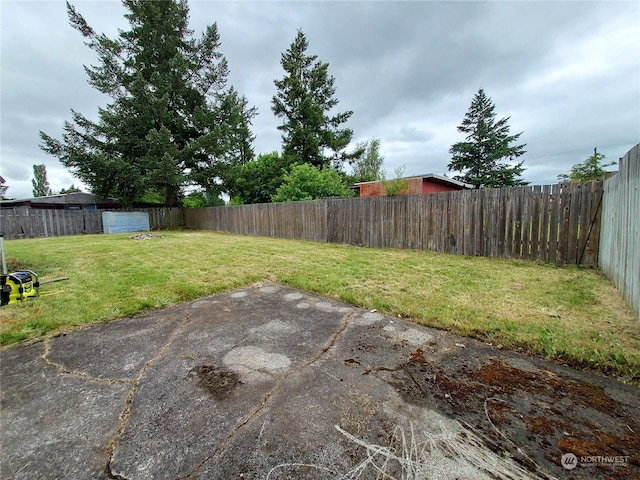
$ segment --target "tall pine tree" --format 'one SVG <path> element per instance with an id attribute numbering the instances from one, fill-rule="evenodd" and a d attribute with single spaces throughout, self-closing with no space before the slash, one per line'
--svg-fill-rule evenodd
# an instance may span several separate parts
<path id="1" fill-rule="evenodd" d="M 351 129 L 340 127 L 353 115 L 352 111 L 330 114 L 339 101 L 335 98 L 335 78 L 328 73 L 329 64 L 317 61 L 317 56 L 307 54 L 308 40 L 302 31 L 298 30 L 295 40 L 281 57 L 281 63 L 286 75 L 280 80 L 274 81 L 278 91 L 272 100 L 272 111 L 278 117 L 282 118 L 282 124 L 277 128 L 282 131 L 283 153 L 290 163 L 308 163 L 319 168 L 330 166 L 340 167 L 345 160 L 350 160 L 350 155 L 344 151 L 354 135 Z"/>
<path id="2" fill-rule="evenodd" d="M 188 28 L 189 11 L 187 1 L 122 0 L 130 26 L 129 30 L 120 30 L 116 39 L 95 32 L 73 6 L 66 3 L 71 26 L 82 34 L 86 43 L 98 56 L 98 65 L 85 67 L 90 85 L 111 98 L 111 102 L 97 112 L 99 120 L 95 122 L 72 110 L 72 122 L 65 122 L 61 141 L 41 132 L 42 150 L 55 156 L 95 193 L 119 198 L 123 203 L 131 204 L 150 191 L 160 195 L 168 206 L 176 205 L 184 187 L 188 185 L 225 191 L 220 163 L 227 162 L 231 151 L 236 145 L 232 132 L 238 117 L 229 113 L 224 103 L 233 102 L 249 121 L 256 111 L 246 107 L 246 99 L 226 89 L 228 70 L 227 61 L 219 51 L 220 40 L 216 24 L 209 25 L 200 38 L 192 38 L 193 31 Z M 250 134 L 245 139 L 250 145 L 252 138 Z"/>
<path id="3" fill-rule="evenodd" d="M 522 132 L 514 135 L 509 135 L 509 116 L 496 121 L 495 105 L 481 88 L 473 99 L 471 105 L 462 122 L 456 129 L 460 132 L 466 134 L 466 141 L 454 144 L 449 151 L 453 158 L 448 165 L 449 170 L 461 172 L 455 179 L 472 185 L 476 188 L 493 188 L 522 185 L 526 186 L 527 182 L 519 178 L 524 170 L 523 162 L 512 164 L 506 163 L 519 157 L 525 153 L 524 148 L 527 144 L 513 145 L 519 138 Z"/>
<path id="4" fill-rule="evenodd" d="M 238 187 L 237 182 L 242 171 L 242 167 L 254 159 L 253 141 L 255 137 L 250 128 L 253 117 L 257 114 L 257 108 L 248 106 L 247 98 L 239 95 L 236 89 L 232 88 L 221 97 L 220 109 L 224 130 L 221 136 L 224 140 L 223 148 L 224 152 L 217 165 L 218 169 L 217 178 L 221 179 L 225 188 L 225 192 L 231 197 L 237 194 Z M 211 192 L 211 188 L 206 189 Z"/>

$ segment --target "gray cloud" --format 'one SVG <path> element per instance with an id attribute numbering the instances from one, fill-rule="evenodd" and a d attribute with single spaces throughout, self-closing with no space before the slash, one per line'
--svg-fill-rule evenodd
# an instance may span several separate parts
<path id="1" fill-rule="evenodd" d="M 614 161 L 640 140 L 640 35 L 637 25 L 640 6 L 633 2 L 219 2 L 191 0 L 191 27 L 197 34 L 216 21 L 221 35 L 222 49 L 230 64 L 230 81 L 260 112 L 254 123 L 257 153 L 280 149 L 279 120 L 271 114 L 270 101 L 275 92 L 273 80 L 282 76 L 280 57 L 301 27 L 310 41 L 309 53 L 330 64 L 330 73 L 336 77 L 338 109 L 355 111 L 348 125 L 355 131 L 354 141 L 380 137 L 388 176 L 403 164 L 407 173 L 446 173 L 450 145 L 463 139 L 456 130 L 479 87 L 495 101 L 498 117 L 511 116 L 512 133 L 523 132 L 521 139 L 527 146 L 525 178 L 535 184 L 554 183 L 558 174 L 567 172 L 572 165 L 585 159 L 596 147 Z M 28 181 L 33 163 L 46 163 L 53 189 L 67 187 L 74 181 L 55 159 L 45 156 L 38 148 L 39 129 L 58 137 L 72 107 L 92 119 L 107 100 L 87 85 L 82 65 L 94 62 L 95 57 L 67 22 L 64 2 L 2 1 L 1 173 L 9 181 L 11 196 L 29 196 L 31 187 Z M 119 2 L 77 1 L 76 7 L 96 30 L 112 36 L 127 25 Z"/>

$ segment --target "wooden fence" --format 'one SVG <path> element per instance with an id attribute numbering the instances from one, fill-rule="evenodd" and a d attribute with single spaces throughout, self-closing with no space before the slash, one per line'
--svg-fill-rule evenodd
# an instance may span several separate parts
<path id="1" fill-rule="evenodd" d="M 602 271 L 623 294 L 625 298 L 640 319 L 640 144 L 638 144 L 621 159 L 618 174 L 604 181 L 603 217 L 601 231 L 599 265 Z"/>
<path id="2" fill-rule="evenodd" d="M 184 226 L 191 228 L 226 231 L 233 233 L 259 235 L 373 247 L 424 249 L 464 255 L 538 260 L 563 264 L 598 265 L 603 189 L 601 181 L 575 184 L 472 190 L 421 195 L 317 200 L 317 201 L 218 207 L 199 209 L 135 209 L 149 212 L 151 229 Z M 31 210 L 20 207 L 14 209 L 1 209 L 0 230 L 9 238 L 21 238 L 96 233 L 102 233 L 101 211 L 81 210 Z"/>
<path id="3" fill-rule="evenodd" d="M 259 204 L 191 209 L 185 209 L 184 214 L 185 226 L 188 228 L 214 230 L 240 234 L 258 235 L 323 242 L 327 242 L 327 208 L 328 200 L 316 201 Z"/>
<path id="4" fill-rule="evenodd" d="M 66 235 L 93 234 L 103 233 L 102 210 L 69 210 L 47 209 L 32 209 L 28 207 L 15 207 L 13 208 L 1 208 L 0 213 L 0 231 L 9 239 L 20 238 L 49 237 Z M 175 208 L 145 208 L 132 210 L 137 211 L 145 211 L 149 213 L 149 224 L 152 229 L 167 228 L 184 225 L 182 210 Z"/>
<path id="5" fill-rule="evenodd" d="M 261 204 L 184 210 L 185 227 L 218 230 L 241 234 L 250 234 L 377 247 L 424 249 L 463 255 L 529 259 L 564 264 L 598 265 L 602 190 L 602 182 L 575 183 L 577 184 L 475 190 L 419 195 L 322 200 L 279 204 Z"/>

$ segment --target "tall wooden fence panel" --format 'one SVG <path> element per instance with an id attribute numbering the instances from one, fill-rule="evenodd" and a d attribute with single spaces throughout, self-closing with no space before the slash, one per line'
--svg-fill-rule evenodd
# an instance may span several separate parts
<path id="1" fill-rule="evenodd" d="M 318 201 L 245 205 L 241 206 L 211 207 L 200 209 L 183 209 L 185 227 L 192 228 L 224 231 L 232 233 L 268 236 L 326 242 L 327 234 L 327 202 L 323 200 Z"/>
<path id="2" fill-rule="evenodd" d="M 149 216 L 149 225 L 152 230 L 163 229 L 167 229 L 184 226 L 183 210 L 180 208 L 166 208 L 135 208 L 130 211 L 139 211 L 148 212 Z"/>
<path id="3" fill-rule="evenodd" d="M 317 201 L 218 207 L 184 210 L 185 225 L 190 228 L 218 230 L 234 233 L 271 236 L 374 247 L 425 249 L 463 255 L 527 259 L 564 264 L 597 265 L 600 234 L 601 205 L 603 193 L 601 181 L 575 184 L 462 191 L 420 195 L 315 200 Z"/>
<path id="4" fill-rule="evenodd" d="M 65 235 L 92 234 L 103 233 L 102 210 L 72 210 L 50 209 L 34 209 L 23 207 L 5 208 L 0 209 L 0 232 L 4 234 L 7 239 L 60 236 Z M 163 229 L 182 226 L 184 225 L 182 210 L 177 208 L 149 208 L 145 209 L 134 209 L 138 211 L 145 211 L 149 213 L 149 221 L 151 229 Z"/>
<path id="5" fill-rule="evenodd" d="M 600 233 L 600 249 L 599 264 L 602 271 L 622 293 L 640 319 L 640 144 L 638 144 L 621 159 L 618 173 L 604 182 L 603 217 Z"/>
<path id="6" fill-rule="evenodd" d="M 43 209 L 33 209 L 26 207 L 17 207 L 12 209 L 3 208 L 0 212 L 0 230 L 8 239 L 19 238 L 48 237 L 102 232 L 102 224 L 101 211 L 91 210 L 65 210 Z"/>

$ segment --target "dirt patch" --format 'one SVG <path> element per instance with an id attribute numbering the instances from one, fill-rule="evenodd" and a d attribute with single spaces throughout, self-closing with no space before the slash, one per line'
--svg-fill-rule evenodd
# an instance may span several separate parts
<path id="1" fill-rule="evenodd" d="M 463 354 L 446 359 L 435 359 L 418 348 L 408 355 L 406 362 L 395 367 L 368 368 L 362 374 L 376 374 L 393 386 L 406 401 L 423 406 L 428 406 L 459 420 L 484 437 L 494 451 L 504 452 L 528 469 L 563 478 L 616 479 L 640 479 L 640 410 L 637 403 L 631 405 L 619 402 L 606 393 L 602 386 L 582 379 L 566 375 L 560 370 L 534 367 L 530 364 L 520 366 L 516 361 L 505 361 L 466 350 Z M 562 467 L 561 458 L 564 453 L 573 453 L 577 458 L 577 467 L 570 471 Z M 624 460 L 615 464 L 593 458 L 602 456 L 618 457 Z"/>
<path id="2" fill-rule="evenodd" d="M 137 234 L 129 237 L 130 239 L 137 240 L 144 240 L 157 239 L 162 238 L 162 235 L 150 233 L 144 233 L 140 234 Z"/>
<path id="3" fill-rule="evenodd" d="M 544 435 L 549 435 L 553 433 L 556 429 L 556 425 L 548 420 L 546 417 L 541 416 L 539 417 L 529 417 L 526 422 L 526 426 L 527 430 L 535 434 Z"/>
<path id="4" fill-rule="evenodd" d="M 241 382 L 238 375 L 234 372 L 226 370 L 219 369 L 211 365 L 199 365 L 189 370 L 188 376 L 191 378 L 197 378 L 199 386 L 203 388 L 216 400 L 221 400 L 227 397 Z"/>
<path id="5" fill-rule="evenodd" d="M 538 373 L 525 371 L 499 362 L 493 361 L 481 368 L 477 373 L 482 384 L 496 393 L 505 393 L 512 394 L 517 391 L 530 391 L 538 393 L 543 390 L 554 398 L 560 398 L 569 397 L 583 406 L 597 410 L 607 412 L 611 415 L 616 415 L 622 412 L 622 405 L 605 393 L 602 387 L 581 380 L 562 378 L 547 369 Z"/>
<path id="6" fill-rule="evenodd" d="M 479 381 L 486 386 L 490 386 L 493 391 L 498 392 L 511 393 L 515 390 L 530 389 L 536 381 L 537 377 L 534 373 L 525 371 L 497 362 L 492 362 L 482 367 L 477 373 Z"/>

